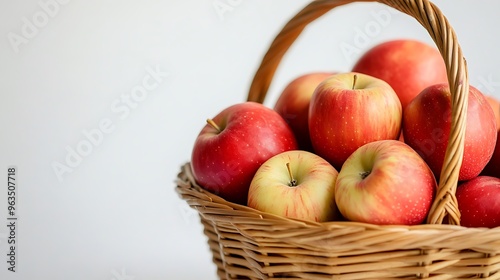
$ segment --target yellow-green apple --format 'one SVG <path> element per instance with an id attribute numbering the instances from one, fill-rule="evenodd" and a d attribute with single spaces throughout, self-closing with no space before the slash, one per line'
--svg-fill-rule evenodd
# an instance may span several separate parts
<path id="1" fill-rule="evenodd" d="M 279 96 L 275 104 L 274 109 L 287 121 L 295 135 L 298 143 L 299 149 L 313 152 L 311 141 L 309 136 L 308 119 L 308 114 L 310 99 L 316 87 L 324 80 L 328 77 L 334 74 L 334 72 L 311 72 L 299 76 L 292 80 L 284 89 Z"/>
<path id="2" fill-rule="evenodd" d="M 311 98 L 309 113 L 309 127 L 311 140 L 315 153 L 328 160 L 338 171 L 349 155 L 362 145 L 373 141 L 387 139 L 396 139 L 400 137 L 402 113 L 400 101 L 390 85 L 380 79 L 364 74 L 350 72 L 336 74 L 331 76 L 318 85 Z"/>
<path id="3" fill-rule="evenodd" d="M 308 151 L 298 150 L 293 151 L 287 151 L 274 156 L 261 165 L 257 171 L 250 185 L 247 205 L 260 211 L 291 218 L 320 222 L 335 220 L 338 216 L 338 211 L 335 204 L 335 183 L 338 173 L 336 169 L 324 159 L 317 155 Z"/>
<path id="4" fill-rule="evenodd" d="M 230 106 L 222 110 L 212 119 L 208 119 L 206 124 L 200 132 L 195 141 L 191 157 L 191 164 L 194 177 L 199 185 L 231 202 L 242 204 L 246 204 L 249 185 L 255 173 L 262 163 L 271 157 L 285 151 L 297 149 L 297 143 L 292 131 L 283 118 L 275 111 L 262 104 L 248 101 Z"/>
<path id="5" fill-rule="evenodd" d="M 409 102 L 425 88 L 433 84 L 447 82 L 447 75 L 444 61 L 440 53 L 436 48 L 418 40 L 406 39 L 398 39 L 384 42 L 376 45 L 370 49 L 360 57 L 353 67 L 352 71 L 363 73 L 379 78 L 390 84 L 397 94 L 400 99 L 402 105 L 403 111 Z"/>
<path id="6" fill-rule="evenodd" d="M 500 179 L 498 178 L 487 176 L 479 176 L 467 181 L 463 182 L 457 187 L 456 194 L 456 198 L 461 216 L 460 225 L 467 227 L 485 227 L 489 228 L 500 227 Z"/>
<path id="7" fill-rule="evenodd" d="M 410 225 L 421 224 L 426 218 L 430 209 L 437 187 L 437 183 L 433 173 L 421 157 L 408 145 L 398 140 L 380 140 L 365 144 L 355 151 L 345 162 L 337 177 L 335 193 L 336 203 L 341 214 L 348 220 L 382 225 L 387 224 Z"/>
<path id="8" fill-rule="evenodd" d="M 486 98 L 488 102 L 491 106 L 493 110 L 495 117 L 498 131 L 499 129 L 500 131 L 500 99 L 499 101 L 496 97 L 489 95 L 485 95 Z"/>
<path id="9" fill-rule="evenodd" d="M 497 140 L 494 151 L 491 158 L 488 162 L 484 169 L 482 171 L 480 175 L 492 176 L 493 177 L 500 178 L 500 129 L 497 133 Z"/>
<path id="10" fill-rule="evenodd" d="M 443 165 L 451 124 L 451 96 L 448 83 L 431 85 L 425 89 L 409 104 L 403 114 L 403 130 L 405 142 L 418 152 L 431 168 L 435 175 L 439 179 Z M 459 175 L 459 181 L 469 180 L 479 175 L 493 155 L 497 138 L 497 132 L 496 123 L 493 111 L 482 93 L 475 87 L 469 86 L 468 106 L 467 108 L 464 153 Z"/>

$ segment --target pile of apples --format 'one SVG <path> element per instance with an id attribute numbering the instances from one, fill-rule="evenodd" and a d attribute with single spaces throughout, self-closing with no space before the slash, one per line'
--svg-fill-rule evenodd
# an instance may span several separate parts
<path id="1" fill-rule="evenodd" d="M 286 217 L 320 222 L 333 221 L 352 221 L 383 225 L 413 225 L 425 223 L 435 196 L 450 132 L 451 114 L 451 98 L 444 61 L 436 48 L 415 40 L 401 39 L 380 43 L 364 53 L 348 72 L 320 72 L 306 73 L 290 82 L 281 93 L 273 108 L 254 102 L 247 101 L 224 108 L 203 127 L 194 144 L 191 160 L 193 174 L 198 184 L 207 190 L 231 202 L 249 206 L 258 210 Z M 461 225 L 469 227 L 500 227 L 500 144 L 497 145 L 500 122 L 500 102 L 492 96 L 485 95 L 471 84 L 469 92 L 464 152 L 456 195 L 461 215 Z"/>

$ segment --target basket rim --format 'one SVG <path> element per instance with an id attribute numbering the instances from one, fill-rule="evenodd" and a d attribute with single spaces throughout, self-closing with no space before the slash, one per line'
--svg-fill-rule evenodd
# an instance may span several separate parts
<path id="1" fill-rule="evenodd" d="M 472 250 L 483 253 L 497 255 L 500 250 L 500 227 L 492 228 L 475 228 L 449 224 L 388 225 L 379 225 L 367 223 L 348 221 L 336 221 L 318 222 L 286 217 L 260 211 L 251 207 L 230 202 L 204 189 L 196 183 L 191 173 L 189 162 L 182 166 L 176 181 L 177 186 L 175 190 L 181 198 L 187 202 L 189 206 L 197 211 L 201 220 L 219 229 L 230 228 L 246 238 L 247 242 L 259 244 L 277 240 L 293 246 L 311 248 L 315 250 L 325 250 L 329 248 L 335 251 L 338 245 L 346 247 L 356 253 L 379 252 L 379 246 L 383 246 L 384 251 L 427 249 L 439 249 L 462 250 Z M 357 234 L 367 236 L 370 241 L 366 246 L 355 245 L 358 241 L 351 243 L 349 236 Z"/>

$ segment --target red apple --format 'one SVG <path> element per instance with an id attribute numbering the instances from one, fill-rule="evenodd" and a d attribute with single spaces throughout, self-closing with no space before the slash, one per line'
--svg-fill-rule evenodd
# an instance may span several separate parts
<path id="1" fill-rule="evenodd" d="M 420 41 L 408 39 L 399 39 L 381 43 L 375 46 L 362 55 L 353 67 L 353 71 L 367 74 L 381 79 L 390 84 L 397 94 L 401 102 L 404 111 L 407 104 L 425 88 L 433 84 L 447 82 L 447 75 L 444 61 L 439 51 L 434 47 Z"/>
<path id="2" fill-rule="evenodd" d="M 309 126 L 311 139 L 315 153 L 328 160 L 338 171 L 349 155 L 362 145 L 373 141 L 387 139 L 398 139 L 400 135 L 402 114 L 400 101 L 394 91 L 385 81 L 363 74 L 350 72 L 333 75 L 321 83 L 316 89 L 311 99 L 309 114 Z"/>
<path id="3" fill-rule="evenodd" d="M 492 176 L 493 177 L 500 178 L 500 129 L 497 133 L 497 140 L 493 154 L 491 158 L 483 170 L 480 175 Z"/>
<path id="4" fill-rule="evenodd" d="M 312 95 L 316 87 L 324 80 L 335 73 L 331 72 L 312 72 L 300 76 L 291 81 L 284 89 L 281 93 L 275 104 L 274 109 L 287 121 L 295 135 L 298 143 L 299 149 L 309 151 L 313 151 L 311 141 L 309 136 L 308 117 L 309 104 Z"/>
<path id="5" fill-rule="evenodd" d="M 444 157 L 450 133 L 451 119 L 451 96 L 448 84 L 436 84 L 425 89 L 408 105 L 403 115 L 403 130 L 405 142 L 418 152 L 431 168 L 438 179 L 444 162 Z M 466 121 L 465 143 L 463 159 L 459 174 L 459 181 L 471 179 L 479 175 L 492 156 L 497 138 L 496 121 L 491 107 L 481 92 L 474 87 L 470 85 Z"/>
<path id="6" fill-rule="evenodd" d="M 220 112 L 211 120 L 205 126 L 200 132 L 194 144 L 191 160 L 193 174 L 198 184 L 212 192 L 231 202 L 246 204 L 249 186 L 254 174 L 263 162 L 275 155 L 285 151 L 297 149 L 297 144 L 292 131 L 283 118 L 275 111 L 259 103 L 251 102 L 245 102 L 230 106 Z"/>
<path id="7" fill-rule="evenodd" d="M 408 145 L 398 140 L 382 140 L 368 143 L 356 150 L 345 162 L 337 177 L 335 193 L 336 203 L 342 215 L 349 220 L 374 224 L 386 224 L 409 225 L 421 224 L 426 218 L 432 204 L 437 186 L 436 180 L 431 170 L 419 155 Z"/>
<path id="8" fill-rule="evenodd" d="M 264 212 L 266 212 L 285 217 L 319 222 L 323 222 L 335 220 L 338 216 L 338 211 L 335 204 L 335 183 L 338 173 L 336 169 L 325 160 L 317 155 L 307 151 L 299 150 L 282 152 L 267 160 L 257 171 L 251 183 L 248 198 L 248 206 Z"/>
<path id="9" fill-rule="evenodd" d="M 478 176 L 457 186 L 456 194 L 457 202 L 461 216 L 460 225 L 467 227 L 485 227 L 489 228 L 500 227 L 500 179 L 487 176 Z"/>

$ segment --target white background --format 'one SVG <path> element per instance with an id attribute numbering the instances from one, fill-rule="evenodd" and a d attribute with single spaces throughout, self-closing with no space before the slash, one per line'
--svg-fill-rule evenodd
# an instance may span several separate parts
<path id="1" fill-rule="evenodd" d="M 43 3 L 59 3 L 54 0 L 0 1 L 0 179 L 0 279 L 144 280 L 163 279 L 216 279 L 215 269 L 197 215 L 176 195 L 174 181 L 181 165 L 189 160 L 192 145 L 205 120 L 229 105 L 244 101 L 253 75 L 271 41 L 286 21 L 308 2 L 303 0 L 248 1 L 244 0 L 100 1 L 72 0 L 45 8 Z M 388 22 L 377 22 L 374 15 L 389 8 L 380 4 L 360 3 L 338 8 L 312 23 L 289 50 L 277 72 L 265 103 L 271 106 L 286 83 L 299 74 L 319 70 L 348 71 L 360 54 L 346 55 L 340 47 L 350 45 L 363 51 L 375 43 L 394 38 L 415 38 L 432 44 L 426 31 L 406 14 L 392 14 Z M 487 93 L 500 97 L 498 18 L 500 1 L 435 1 L 455 28 L 468 62 L 471 83 Z M 7 168 L 12 164 L 18 168 L 16 273 L 7 271 L 8 236 L 7 221 Z M 153 87 L 130 106 L 121 97 L 130 95 L 149 77 L 152 70 L 161 72 L 157 80 L 147 80 Z M 108 122 L 109 129 L 89 147 L 86 133 L 96 132 L 102 122 Z M 87 154 L 79 160 L 69 155 L 79 148 Z M 363 32 L 368 39 L 360 45 L 358 32 Z M 54 165 L 67 167 L 58 177 Z M 231 7 L 224 12 L 215 8 L 224 6 Z"/>

